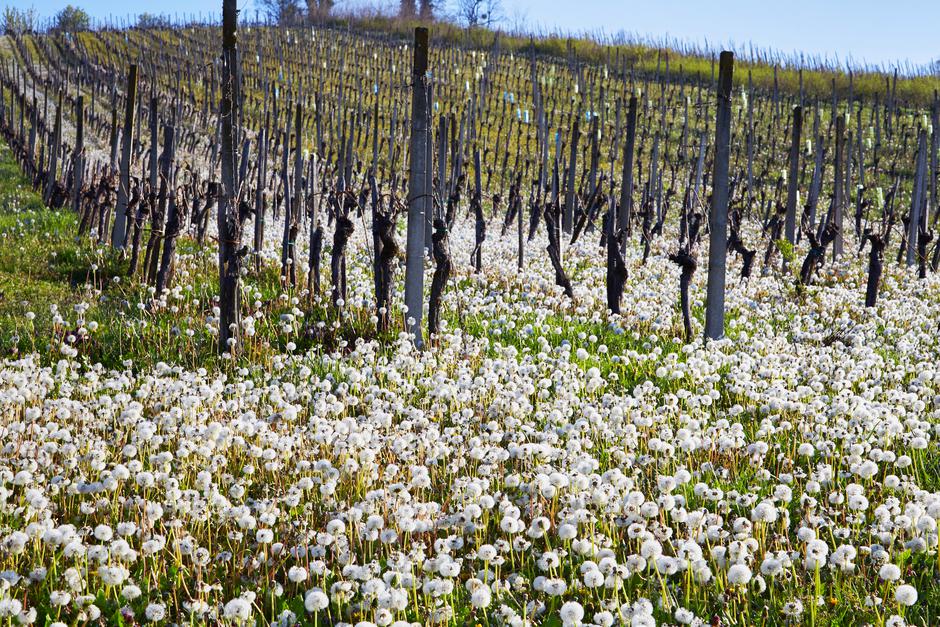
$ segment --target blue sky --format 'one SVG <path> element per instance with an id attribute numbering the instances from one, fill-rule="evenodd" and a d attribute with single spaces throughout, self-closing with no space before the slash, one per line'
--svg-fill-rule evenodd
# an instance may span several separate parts
<path id="1" fill-rule="evenodd" d="M 763 0 L 585 0 L 568 1 L 548 0 L 502 0 L 507 25 L 521 20 L 532 26 L 576 32 L 603 30 L 610 34 L 625 31 L 655 38 L 668 37 L 701 43 L 721 44 L 732 42 L 739 46 L 769 47 L 788 53 L 795 51 L 834 58 L 890 64 L 898 60 L 920 65 L 940 59 L 940 0 L 896 0 L 889 2 L 870 0 L 796 0 L 767 2 Z M 84 8 L 97 19 L 112 15 L 124 16 L 145 11 L 156 13 L 220 13 L 221 0 L 162 0 L 158 3 L 146 3 L 139 0 L 67 0 Z M 66 0 L 31 0 L 40 15 L 52 15 L 66 4 Z M 375 5 L 396 6 L 395 0 L 337 0 L 337 6 Z M 253 12 L 253 0 L 244 0 L 249 11 Z M 24 7 L 30 0 L 16 0 L 14 4 Z"/>

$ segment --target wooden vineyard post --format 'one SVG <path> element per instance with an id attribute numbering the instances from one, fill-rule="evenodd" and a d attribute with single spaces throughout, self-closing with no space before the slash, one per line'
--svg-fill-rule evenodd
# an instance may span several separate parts
<path id="1" fill-rule="evenodd" d="M 265 219 L 264 191 L 265 187 L 265 175 L 267 163 L 267 117 L 265 123 L 261 129 L 257 140 L 258 144 L 258 160 L 257 183 L 255 191 L 255 207 L 253 253 L 255 273 L 261 273 L 261 252 L 263 245 L 263 238 Z"/>
<path id="2" fill-rule="evenodd" d="M 833 242 L 833 259 L 838 259 L 843 253 L 844 244 L 843 193 L 843 154 L 845 127 L 845 121 L 844 116 L 839 115 L 836 120 L 835 131 L 836 135 L 835 139 L 834 176 L 834 191 L 832 215 L 832 222 L 836 230 Z"/>
<path id="3" fill-rule="evenodd" d="M 109 138 L 110 154 L 110 166 L 112 173 L 117 171 L 116 165 L 118 156 L 119 139 L 116 103 L 112 93 L 111 114 L 110 134 Z"/>
<path id="4" fill-rule="evenodd" d="M 163 247 L 156 277 L 156 297 L 160 297 L 168 286 L 170 269 L 175 255 L 176 241 L 186 216 L 181 216 L 181 209 L 178 204 L 175 195 L 171 192 L 168 207 L 163 238 Z M 175 135 L 175 128 L 171 126 L 166 131 L 169 136 Z"/>
<path id="5" fill-rule="evenodd" d="M 566 183 L 564 212 L 562 218 L 562 228 L 565 233 L 571 233 L 574 219 L 574 210 L 578 140 L 580 135 L 579 130 L 579 119 L 576 114 L 571 131 L 570 150 Z"/>
<path id="6" fill-rule="evenodd" d="M 622 230 L 627 234 L 621 241 L 620 245 L 622 255 L 625 251 L 627 238 L 631 233 L 633 198 L 633 179 L 637 110 L 637 97 L 633 94 L 629 101 L 627 117 L 627 128 L 623 154 L 622 182 L 617 223 L 617 228 L 613 231 Z"/>
<path id="7" fill-rule="evenodd" d="M 754 148 L 755 140 L 754 136 L 753 101 L 753 84 L 750 70 L 748 76 L 748 83 L 747 126 L 746 143 L 747 159 L 747 211 L 750 212 L 753 205 L 755 196 L 754 191 L 753 162 L 754 164 Z"/>
<path id="8" fill-rule="evenodd" d="M 918 240 L 921 234 L 922 226 L 922 208 L 924 203 L 926 188 L 925 184 L 927 165 L 926 155 L 927 151 L 927 130 L 921 129 L 918 135 L 918 149 L 916 154 L 914 180 L 911 198 L 911 206 L 909 214 L 907 239 L 906 262 L 907 267 L 913 266 L 917 258 Z"/>
<path id="9" fill-rule="evenodd" d="M 705 339 L 720 339 L 724 333 L 724 308 L 727 238 L 730 133 L 731 121 L 731 102 L 733 71 L 733 52 L 723 51 L 720 56 L 718 81 L 715 152 L 713 172 L 713 190 L 711 211 L 709 217 L 709 257 L 705 325 Z"/>
<path id="10" fill-rule="evenodd" d="M 46 205 L 51 205 L 53 198 L 55 185 L 57 181 L 58 155 L 61 139 L 62 115 L 62 105 L 60 97 L 60 101 L 56 108 L 54 126 L 51 138 L 51 146 L 49 149 L 49 169 L 46 183 L 45 196 L 44 201 Z"/>
<path id="11" fill-rule="evenodd" d="M 72 166 L 73 166 L 73 181 L 72 200 L 73 210 L 77 217 L 80 213 L 81 205 L 81 189 L 82 185 L 84 136 L 84 95 L 79 95 L 76 100 L 75 109 L 76 122 L 75 143 Z"/>
<path id="12" fill-rule="evenodd" d="M 239 98 L 237 60 L 237 0 L 223 0 L 222 49 L 222 93 L 220 107 L 221 137 L 221 172 L 222 188 L 218 206 L 220 292 L 219 347 L 220 353 L 235 351 L 240 322 L 240 273 L 243 253 L 240 249 L 241 242 L 242 218 L 238 212 L 236 170 L 237 160 L 233 122 L 237 117 Z"/>
<path id="13" fill-rule="evenodd" d="M 816 213 L 819 196 L 821 189 L 821 185 L 824 163 L 824 152 L 822 144 L 822 137 L 819 130 L 820 114 L 818 105 L 817 103 L 814 119 L 813 131 L 814 141 L 813 147 L 814 161 L 814 166 L 808 195 L 807 226 L 810 232 L 814 232 L 816 228 Z"/>
<path id="14" fill-rule="evenodd" d="M 292 221 L 292 201 L 289 188 L 289 167 L 290 151 L 291 123 L 290 106 L 285 107 L 286 119 L 283 133 L 283 145 L 281 155 L 280 183 L 283 197 L 283 209 L 284 221 L 281 240 L 281 281 L 287 283 L 289 277 L 291 257 L 291 246 L 290 233 Z M 338 168 L 340 175 L 340 180 L 342 183 L 342 174 L 344 170 L 341 156 Z M 278 217 L 276 211 L 274 217 Z"/>
<path id="15" fill-rule="evenodd" d="M 119 181 L 114 223 L 111 235 L 111 244 L 113 248 L 123 249 L 126 242 L 128 198 L 130 183 L 130 166 L 131 152 L 133 144 L 134 114 L 136 98 L 138 68 L 136 64 L 132 64 L 129 71 L 125 105 L 125 117 L 122 135 L 122 143 L 119 170 Z"/>
<path id="16" fill-rule="evenodd" d="M 155 95 L 151 95 L 150 101 L 149 118 L 150 145 L 149 160 L 149 183 L 150 187 L 151 205 L 156 194 L 158 183 L 158 114 L 157 109 L 158 105 L 158 101 Z"/>
<path id="17" fill-rule="evenodd" d="M 934 90 L 931 117 L 931 126 L 932 128 L 930 150 L 930 164 L 929 179 L 930 183 L 929 187 L 931 200 L 931 206 L 934 212 L 932 219 L 936 221 L 937 216 L 940 211 L 940 194 L 938 188 L 938 177 L 940 177 L 940 137 L 940 97 L 937 90 Z"/>
<path id="18" fill-rule="evenodd" d="M 424 213 L 424 244 L 427 254 L 432 254 L 433 238 L 433 224 L 438 212 L 444 214 L 443 207 L 435 209 L 433 190 L 433 141 L 431 129 L 431 114 L 430 109 L 433 99 L 429 84 L 426 89 L 426 100 L 428 109 L 428 122 L 425 147 L 426 153 L 426 162 L 424 187 L 426 198 Z M 443 205 L 447 202 L 443 193 L 439 204 Z M 445 183 L 441 178 L 441 187 Z"/>
<path id="19" fill-rule="evenodd" d="M 425 255 L 425 214 L 428 203 L 427 174 L 429 165 L 427 144 L 429 128 L 429 112 L 427 91 L 428 50 L 429 30 L 424 27 L 416 27 L 415 32 L 413 70 L 410 162 L 409 175 L 408 210 L 406 253 L 405 304 L 407 308 L 406 329 L 413 334 L 416 346 L 422 347 L 421 323 L 423 310 L 424 259 Z"/>
<path id="20" fill-rule="evenodd" d="M 292 228 L 296 231 L 302 216 L 302 212 L 305 205 L 303 197 L 304 192 L 303 179 L 303 165 L 304 161 L 303 148 L 303 108 L 299 97 L 296 106 L 295 121 L 294 190 L 290 205 L 292 210 L 291 212 Z M 291 269 L 292 285 L 295 280 L 294 276 L 295 268 Z M 294 246 L 293 239 L 290 246 Z M 293 262 L 297 260 L 292 257 Z"/>
<path id="21" fill-rule="evenodd" d="M 800 152 L 800 147 L 802 124 L 802 107 L 798 105 L 793 110 L 792 142 L 790 152 L 789 174 L 785 226 L 785 237 L 790 244 L 795 244 L 796 216 Z"/>

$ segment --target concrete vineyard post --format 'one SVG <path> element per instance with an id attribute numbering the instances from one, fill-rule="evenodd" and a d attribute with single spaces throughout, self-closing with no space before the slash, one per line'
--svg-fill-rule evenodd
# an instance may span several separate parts
<path id="1" fill-rule="evenodd" d="M 125 116 L 121 139 L 122 141 L 119 170 L 119 179 L 117 201 L 111 239 L 112 248 L 124 249 L 126 242 L 128 197 L 130 184 L 130 168 L 131 152 L 133 144 L 134 118 L 137 95 L 138 66 L 132 63 L 128 74 L 127 91 L 125 97 Z"/>
<path id="2" fill-rule="evenodd" d="M 802 126 L 802 107 L 798 105 L 793 110 L 792 135 L 788 180 L 788 186 L 786 212 L 785 233 L 787 241 L 791 244 L 795 243 L 796 217 L 800 155 L 800 146 Z"/>
<path id="3" fill-rule="evenodd" d="M 845 121 L 844 116 L 839 115 L 836 120 L 835 131 L 836 135 L 835 140 L 834 177 L 833 186 L 834 190 L 832 220 L 836 230 L 835 237 L 833 241 L 833 258 L 838 259 L 843 253 L 844 246 L 843 193 L 843 155 L 845 128 Z"/>
<path id="4" fill-rule="evenodd" d="M 713 187 L 712 203 L 709 219 L 709 256 L 705 326 L 705 339 L 720 339 L 724 333 L 724 308 L 727 240 L 730 132 L 731 128 L 731 103 L 733 72 L 733 52 L 723 51 L 720 56 L 718 80 L 715 152 L 712 181 Z"/>
<path id="5" fill-rule="evenodd" d="M 414 44 L 411 129 L 406 256 L 405 297 L 407 331 L 413 334 L 416 346 L 421 347 L 423 343 L 421 329 L 423 302 L 425 243 L 425 214 L 427 206 L 427 190 L 429 114 L 427 83 L 429 30 L 424 27 L 416 27 Z"/>
<path id="6" fill-rule="evenodd" d="M 73 155 L 73 195 L 72 202 L 74 214 L 79 215 L 81 208 L 81 194 L 84 154 L 84 120 L 85 114 L 84 99 L 84 95 L 79 95 L 76 101 L 75 109 L 76 125 L 75 145 Z"/>

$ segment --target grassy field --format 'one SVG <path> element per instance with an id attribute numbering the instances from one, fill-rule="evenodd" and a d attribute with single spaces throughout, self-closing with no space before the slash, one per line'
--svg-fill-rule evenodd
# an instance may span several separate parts
<path id="1" fill-rule="evenodd" d="M 891 270 L 876 318 L 856 305 L 860 269 L 855 261 L 823 277 L 819 287 L 798 294 L 781 276 L 731 288 L 728 340 L 708 350 L 682 342 L 674 303 L 663 320 L 643 312 L 666 262 L 635 268 L 628 318 L 612 320 L 600 313 L 584 290 L 576 306 L 538 289 L 523 275 L 461 275 L 447 296 L 446 331 L 431 350 L 416 355 L 405 336 L 373 337 L 366 253 L 355 253 L 353 298 L 340 320 L 321 301 L 284 290 L 272 269 L 250 278 L 246 303 L 255 330 L 237 360 L 219 360 L 213 338 L 214 250 L 184 240 L 173 291 L 163 300 L 124 276 L 123 260 L 87 239 L 76 239 L 73 214 L 44 208 L 4 149 L 0 150 L 0 347 L 7 359 L 0 392 L 9 419 L 30 417 L 34 401 L 12 406 L 2 390 L 26 390 L 25 380 L 60 382 L 35 397 L 53 422 L 67 409 L 75 440 L 109 452 L 102 481 L 122 472 L 128 442 L 142 461 L 136 483 L 118 484 L 117 510 L 57 496 L 56 534 L 74 523 L 90 549 L 120 523 L 150 530 L 127 536 L 148 557 L 108 572 L 73 574 L 76 609 L 63 601 L 59 574 L 73 559 L 37 539 L 25 556 L 0 556 L 0 565 L 15 572 L 39 563 L 51 574 L 23 596 L 39 624 L 101 617 L 110 624 L 188 616 L 190 620 L 289 625 L 299 619 L 315 624 L 389 624 L 518 624 L 610 624 L 608 620 L 741 625 L 931 625 L 940 601 L 936 550 L 916 544 L 913 530 L 896 532 L 909 541 L 874 557 L 885 536 L 835 495 L 864 493 L 874 503 L 913 512 L 940 487 L 935 456 L 909 436 L 879 441 L 911 466 L 877 465 L 877 475 L 861 479 L 854 447 L 869 427 L 809 409 L 831 407 L 850 390 L 861 411 L 913 411 L 894 394 L 905 388 L 928 400 L 935 381 L 916 374 L 933 344 L 902 340 L 912 333 L 925 337 L 937 323 L 913 317 L 902 303 L 915 302 L 899 271 Z M 212 465 L 234 508 L 214 525 L 172 503 L 175 488 L 148 488 L 150 473 L 165 473 L 191 496 L 205 480 L 202 453 L 193 457 L 191 433 L 209 437 L 220 426 L 250 434 L 220 441 Z M 366 566 L 394 573 L 390 612 L 351 601 L 346 592 L 366 585 L 340 555 L 347 542 Z M 683 536 L 685 512 L 709 512 L 717 499 L 724 504 L 712 514 L 735 528 L 701 560 Z M 649 492 L 659 511 L 647 524 L 657 534 L 633 536 L 602 495 L 629 487 L 618 499 Z M 376 495 L 394 488 L 398 463 L 430 471 L 412 476 L 411 498 L 433 508 L 412 522 L 397 518 L 396 507 L 375 504 Z M 475 484 L 533 509 L 521 524 L 507 499 L 499 512 L 485 510 L 468 535 L 448 522 L 474 501 Z M 438 573 L 418 582 L 426 549 L 468 570 L 444 596 L 435 589 L 451 579 Z M 745 539 L 759 547 L 747 571 L 727 569 L 725 550 L 743 551 Z M 121 422 L 91 407 L 120 388 Z M 294 443 L 251 471 L 255 452 L 267 450 L 274 436 Z M 840 559 L 812 569 L 806 563 L 823 543 Z M 830 481 L 827 507 L 809 505 L 819 481 Z M 597 270 L 586 264 L 575 272 L 579 285 L 597 286 Z M 594 476 L 591 498 L 561 479 Z M 594 570 L 619 578 L 617 586 L 593 588 Z M 436 532 L 422 526 L 437 506 L 447 513 Z M 327 492 L 294 502 L 310 478 Z M 316 536 L 312 557 L 296 557 L 297 542 Z M 529 525 L 523 543 L 501 535 L 515 524 Z M 380 438 L 368 454 L 352 442 L 367 433 Z M 912 432 L 921 434 L 934 419 L 910 414 Z M 147 503 L 161 504 L 174 518 L 157 523 Z M 12 512 L 0 520 L 7 533 L 26 524 Z M 401 546 L 380 535 L 377 516 L 400 538 Z M 917 292 L 934 303 L 938 286 L 934 280 Z M 354 424 L 365 432 L 347 443 L 341 435 Z M 156 439 L 148 438 L 150 418 L 162 421 Z M 368 525 L 345 511 L 371 510 Z M 908 607 L 906 585 L 917 588 L 917 603 Z M 400 449 L 417 432 L 419 448 Z M 193 545 L 216 557 L 206 564 Z M 516 452 L 499 463 L 505 445 Z M 832 440 L 834 425 L 849 432 Z M 544 518 L 552 533 L 536 532 Z M 164 463 L 170 449 L 181 458 Z M 333 481 L 324 460 L 339 473 Z M 884 565 L 897 565 L 899 580 Z"/>
<path id="2" fill-rule="evenodd" d="M 595 41 L 588 37 L 568 37 L 550 33 L 532 37 L 502 33 L 486 28 L 467 29 L 445 22 L 434 24 L 432 31 L 436 45 L 449 44 L 466 46 L 482 50 L 491 50 L 498 38 L 500 48 L 524 56 L 534 49 L 536 54 L 560 60 L 575 59 L 582 63 L 609 67 L 613 71 L 618 70 L 618 59 L 641 76 L 654 76 L 665 73 L 667 57 L 671 75 L 680 79 L 693 80 L 710 79 L 717 74 L 717 53 L 697 50 L 680 51 L 639 42 L 611 43 Z M 883 71 L 856 67 L 850 76 L 847 70 L 829 68 L 805 59 L 802 75 L 804 94 L 810 98 L 831 99 L 833 86 L 842 99 L 851 93 L 870 102 L 877 98 L 884 104 L 889 84 Z M 774 64 L 764 59 L 774 56 L 772 52 L 757 51 L 763 59 L 736 59 L 735 86 L 747 86 L 749 75 L 757 88 L 769 92 L 773 89 L 775 78 L 781 93 L 798 94 L 800 90 L 799 60 L 785 57 L 778 61 L 776 74 Z M 384 38 L 391 35 L 407 42 L 411 38 L 414 27 L 424 25 L 419 22 L 379 16 L 340 19 L 334 22 L 335 27 L 369 31 Z M 897 79 L 896 93 L 899 101 L 910 106 L 928 106 L 934 101 L 935 93 L 940 87 L 940 78 L 934 73 L 906 77 L 903 73 Z"/>
<path id="3" fill-rule="evenodd" d="M 922 278 L 900 261 L 899 223 L 888 250 L 877 307 L 863 306 L 868 270 L 862 227 L 878 228 L 884 192 L 899 179 L 898 217 L 908 209 L 917 135 L 930 125 L 908 108 L 890 116 L 868 99 L 846 125 L 863 168 L 846 177 L 850 208 L 858 201 L 860 230 L 845 216 L 845 254 L 822 265 L 805 286 L 795 276 L 811 238 L 775 250 L 767 218 L 784 205 L 790 98 L 772 102 L 767 65 L 738 67 L 738 85 L 752 68 L 761 90 L 732 95 L 732 166 L 743 241 L 767 261 L 744 279 L 739 255 L 728 255 L 724 339 L 703 341 L 707 243 L 699 242 L 689 289 L 692 332 L 686 337 L 679 307 L 678 210 L 701 144 L 705 171 L 716 102 L 713 85 L 634 83 L 612 74 L 606 55 L 627 55 L 648 76 L 659 61 L 653 48 L 608 50 L 588 41 L 573 41 L 574 55 L 596 64 L 571 71 L 564 39 L 543 38 L 537 64 L 550 132 L 567 136 L 575 118 L 583 121 L 575 174 L 596 159 L 600 176 L 619 177 L 624 116 L 613 108 L 639 94 L 636 198 L 663 183 L 661 235 L 636 231 L 626 244 L 622 314 L 610 314 L 599 220 L 562 248 L 574 298 L 564 295 L 546 255 L 544 221 L 523 248 L 494 198 L 523 167 L 523 205 L 536 165 L 528 40 L 505 37 L 501 56 L 440 45 L 462 42 L 489 49 L 492 33 L 443 27 L 435 30 L 435 115 L 451 116 L 452 138 L 470 123 L 480 126 L 464 152 L 479 148 L 494 183 L 482 202 L 489 219 L 480 273 L 469 266 L 477 235 L 465 192 L 448 236 L 454 269 L 442 298 L 442 329 L 422 351 L 404 330 L 403 255 L 396 258 L 390 332 L 377 334 L 368 195 L 364 195 L 345 257 L 349 293 L 334 307 L 328 294 L 334 224 L 319 207 L 325 232 L 319 295 L 307 292 L 307 231 L 317 213 L 301 214 L 296 288 L 279 276 L 285 210 L 270 194 L 260 265 L 242 276 L 242 320 L 235 357 L 218 351 L 218 244 L 212 227 L 202 245 L 184 228 L 169 289 L 162 295 L 128 272 L 124 255 L 79 232 L 72 211 L 45 209 L 3 146 L 0 166 L 0 620 L 58 627 L 91 624 L 327 625 L 340 627 L 693 625 L 790 627 L 934 625 L 940 605 L 940 368 L 940 273 Z M 377 171 L 389 200 L 407 165 L 394 146 L 406 142 L 411 50 L 398 44 L 412 24 L 377 21 L 346 30 L 246 28 L 240 34 L 250 151 L 277 92 L 280 115 L 270 130 L 289 140 L 291 100 L 304 99 L 300 151 L 312 150 L 323 126 L 325 147 L 351 146 L 360 158 L 381 142 Z M 217 89 L 202 79 L 218 57 L 218 30 L 90 31 L 75 37 L 30 36 L 23 46 L 44 90 L 86 54 L 123 81 L 128 59 L 145 59 L 138 94 L 159 90 L 158 112 L 180 131 L 177 184 L 213 182 Z M 799 191 L 807 192 L 817 149 L 824 155 L 818 219 L 841 180 L 831 162 L 845 103 L 829 109 L 826 72 L 803 77 L 822 101 L 810 122 L 821 130 L 817 146 L 805 123 Z M 112 107 L 99 89 L 91 151 L 101 166 Z M 670 57 L 670 72 L 710 77 L 710 58 Z M 282 140 L 268 155 L 273 192 L 291 156 Z M 900 98 L 922 101 L 932 78 L 901 81 Z M 856 77 L 856 94 L 874 97 L 884 76 Z M 331 190 L 333 154 L 321 156 L 325 174 L 311 199 Z M 471 87 L 485 92 L 485 116 L 469 115 Z M 754 199 L 740 192 L 753 145 Z M 353 190 L 370 174 L 368 158 L 354 169 Z M 397 238 L 404 249 L 406 219 L 400 214 Z M 792 95 L 794 75 L 785 71 L 783 88 Z M 542 219 L 536 200 L 524 212 Z M 142 151 L 130 171 L 145 167 Z"/>

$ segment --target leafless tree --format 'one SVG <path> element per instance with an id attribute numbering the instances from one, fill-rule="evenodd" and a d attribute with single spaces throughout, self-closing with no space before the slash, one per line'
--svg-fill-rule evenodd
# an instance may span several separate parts
<path id="1" fill-rule="evenodd" d="M 418 8 L 416 0 L 400 0 L 398 16 L 402 18 L 408 19 L 416 17 Z"/>
<path id="2" fill-rule="evenodd" d="M 419 17 L 424 20 L 430 20 L 434 18 L 435 2 L 432 0 L 420 0 L 418 9 Z"/>
<path id="3" fill-rule="evenodd" d="M 455 17 L 469 27 L 490 27 L 497 23 L 503 19 L 502 3 L 501 0 L 455 0 Z"/>
<path id="4" fill-rule="evenodd" d="M 323 19 L 329 16 L 334 6 L 335 2 L 334 0 L 306 0 L 307 10 L 307 17 L 309 21 L 315 21 Z"/>
<path id="5" fill-rule="evenodd" d="M 258 5 L 268 18 L 272 22 L 279 25 L 292 25 L 301 22 L 303 16 L 301 7 L 298 0 L 258 0 Z"/>

